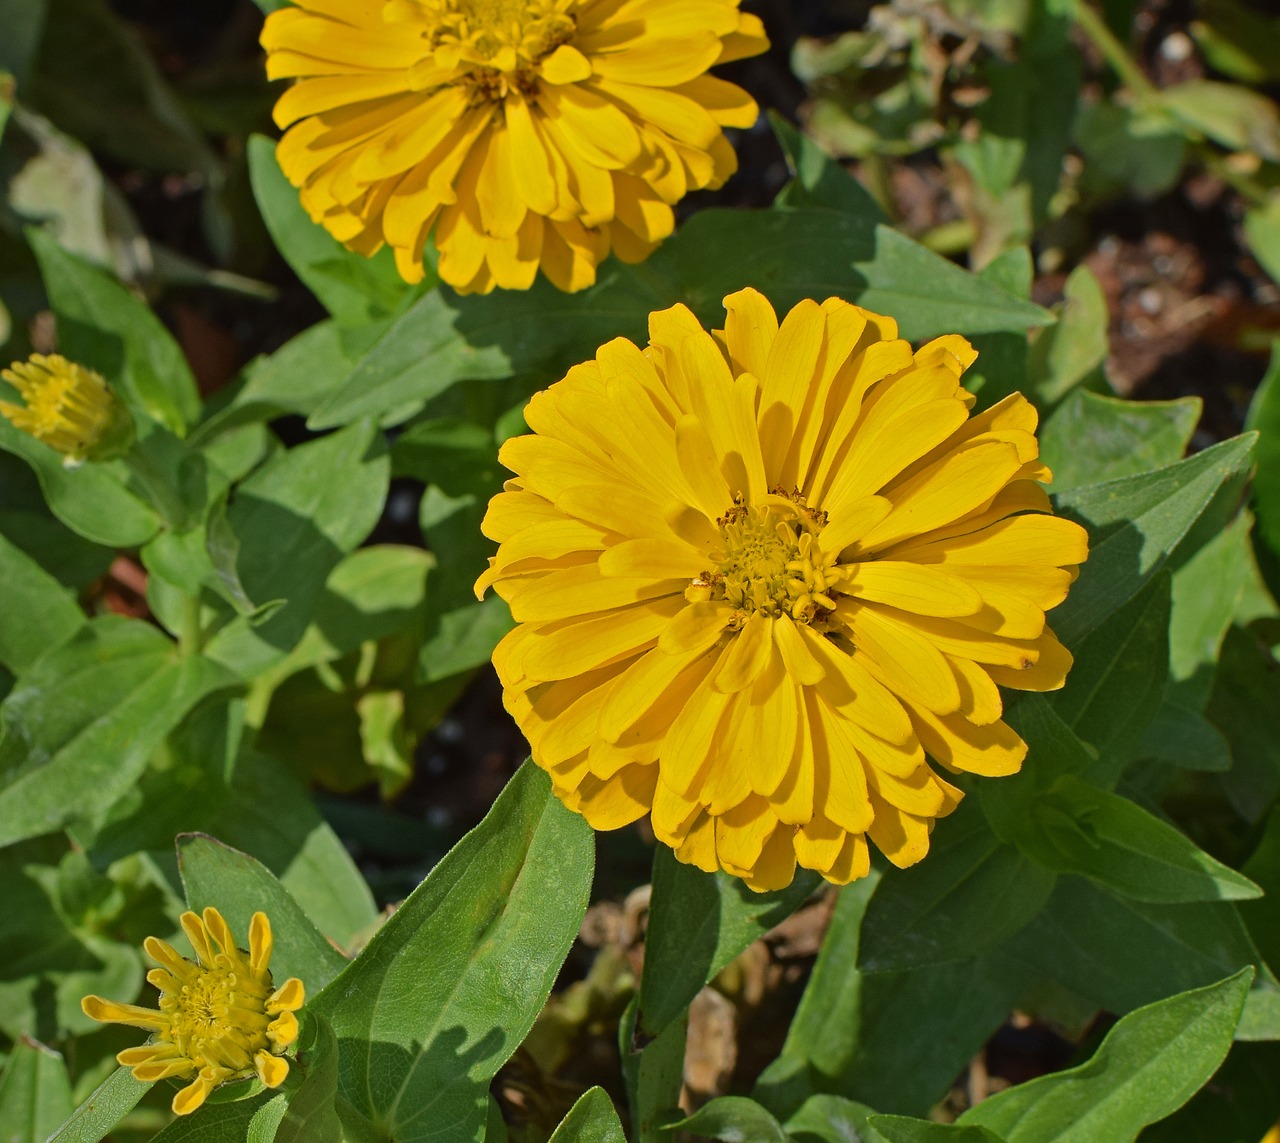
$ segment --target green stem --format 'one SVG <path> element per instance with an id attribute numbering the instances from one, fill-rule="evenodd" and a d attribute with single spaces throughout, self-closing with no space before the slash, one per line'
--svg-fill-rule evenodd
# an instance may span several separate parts
<path id="1" fill-rule="evenodd" d="M 202 649 L 203 635 L 201 620 L 201 604 L 198 596 L 190 595 L 183 598 L 180 620 L 179 641 L 180 654 L 190 656 L 199 654 Z"/>
<path id="2" fill-rule="evenodd" d="M 1159 99 L 1159 90 L 1147 77 L 1101 16 L 1087 0 L 1076 0 L 1075 17 L 1077 24 L 1123 81 L 1140 103 L 1149 103 Z"/>

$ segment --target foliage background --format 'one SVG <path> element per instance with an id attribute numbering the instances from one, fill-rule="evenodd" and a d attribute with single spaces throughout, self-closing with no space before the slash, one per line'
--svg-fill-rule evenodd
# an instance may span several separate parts
<path id="1" fill-rule="evenodd" d="M 827 1137 L 805 1125 L 866 1113 L 812 1102 L 832 1095 L 886 1112 L 950 1119 L 991 1093 L 1090 1057 L 1116 1016 L 1255 967 L 1243 1026 L 1213 1015 L 1240 1002 L 1240 982 L 1145 1032 L 1152 1051 L 1187 1026 L 1208 1074 L 1237 1037 L 1213 1084 L 1144 1138 L 1256 1141 L 1275 1120 L 1277 916 L 1271 899 L 1231 901 L 1280 884 L 1277 629 L 1280 538 L 1280 382 L 1263 378 L 1280 317 L 1280 120 L 1275 105 L 1280 36 L 1261 5 L 1108 3 L 1100 13 L 1036 1 L 758 4 L 776 48 L 729 71 L 780 117 L 737 138 L 743 170 L 723 191 L 686 200 L 681 234 L 643 268 L 610 272 L 591 293 L 567 301 L 548 288 L 487 302 L 400 284 L 387 260 L 350 257 L 307 222 L 273 159 L 253 4 L 0 0 L 0 69 L 10 73 L 0 165 L 0 335 L 10 359 L 55 346 L 105 371 L 149 417 L 148 456 L 180 492 L 166 523 L 112 466 L 67 477 L 0 424 L 0 564 L 12 592 L 0 625 L 0 879 L 0 1040 L 9 1056 L 0 1109 L 39 1089 L 52 1126 L 107 1076 L 129 1035 L 84 1020 L 79 995 L 139 988 L 141 936 L 170 933 L 183 896 L 206 901 L 224 853 L 187 842 L 190 870 L 174 857 L 174 834 L 202 830 L 261 862 L 215 885 L 272 873 L 318 930 L 352 950 L 489 809 L 525 754 L 484 663 L 507 618 L 468 593 L 487 552 L 476 525 L 500 478 L 496 446 L 522 428 L 522 401 L 612 335 L 640 335 L 647 311 L 683 299 L 710 319 L 724 293 L 752 281 L 780 305 L 832 291 L 898 316 L 912 339 L 957 329 L 975 338 L 980 405 L 1021 387 L 1040 404 L 1059 506 L 1094 527 L 1094 555 L 1077 592 L 1053 620 L 1080 660 L 1069 690 L 1018 709 L 1035 767 L 968 800 L 925 867 L 808 901 L 808 882 L 778 901 L 754 902 L 659 859 L 638 830 L 599 838 L 592 907 L 545 1012 L 536 980 L 526 997 L 531 1033 L 492 1084 L 515 1139 L 543 1140 L 592 1084 L 640 1120 L 685 1084 L 687 1104 L 753 1093 L 763 1107 L 720 1103 L 690 1130 Z M 182 597 L 195 591 L 208 640 L 197 657 L 175 660 L 160 628 L 190 638 Z M 584 903 L 567 890 L 542 973 L 548 990 Z M 454 1095 L 475 1105 L 520 1036 L 488 1050 Z M 111 1138 L 150 1139 L 166 1118 L 156 1091 Z M 626 1060 L 616 1044 L 638 981 L 646 1051 Z M 1176 1086 L 1131 1110 L 1131 1136 L 1180 1105 Z M 1062 1138 L 1063 1112 L 1044 1111 L 1046 1131 L 987 1122 L 1007 1140 Z M 692 1000 L 684 1068 L 669 1047 Z M 883 1138 L 917 1139 L 924 1128 L 881 1123 Z M 693 924 L 711 913 L 720 927 L 703 949 Z M 650 879 L 649 975 L 639 973 Z M 1127 1091 L 1172 1072 L 1158 1057 Z M 509 860 L 529 864 L 541 824 Z M 1257 454 L 1236 433 L 1261 430 Z"/>

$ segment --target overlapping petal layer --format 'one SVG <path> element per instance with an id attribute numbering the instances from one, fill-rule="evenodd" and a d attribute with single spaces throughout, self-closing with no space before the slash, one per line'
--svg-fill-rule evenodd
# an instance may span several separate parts
<path id="1" fill-rule="evenodd" d="M 248 952 L 238 949 L 227 922 L 216 909 L 206 907 L 202 916 L 190 911 L 181 916 L 181 925 L 198 959 L 186 959 L 166 942 L 149 936 L 143 946 L 159 967 L 148 972 L 147 980 L 161 991 L 157 1011 L 88 995 L 82 1002 L 83 1011 L 92 1019 L 129 1025 L 151 1031 L 149 1043 L 120 1052 L 116 1059 L 144 1083 L 172 1077 L 191 1081 L 173 1097 L 172 1110 L 180 1116 L 196 1111 L 219 1084 L 256 1075 L 268 1089 L 281 1086 L 290 1068 L 282 1053 L 299 1037 L 299 1023 L 294 1013 L 304 1005 L 303 983 L 295 977 L 274 989 L 269 964 L 274 940 L 267 916 L 259 911 L 251 917 Z"/>
<path id="2" fill-rule="evenodd" d="M 934 819 L 952 811 L 962 794 L 942 773 L 1011 774 L 1021 766 L 1027 747 L 1003 720 L 1000 687 L 1046 691 L 1062 686 L 1072 658 L 1046 624 L 1045 612 L 1063 600 L 1088 549 L 1085 530 L 1050 513 L 1032 406 L 1017 394 L 976 416 L 959 378 L 977 355 L 962 337 L 942 337 L 913 352 L 891 320 L 836 299 L 801 302 L 780 322 L 764 297 L 747 289 L 726 299 L 726 329 L 708 334 L 683 305 L 651 315 L 648 349 L 619 338 L 531 401 L 525 416 L 534 434 L 507 441 L 500 458 L 516 475 L 490 504 L 484 531 L 501 545 L 476 590 L 495 587 L 519 623 L 494 654 L 508 705 L 562 799 L 600 829 L 618 828 L 649 814 L 655 835 L 686 862 L 739 875 L 758 891 L 789 884 L 797 863 L 843 884 L 868 872 L 868 839 L 899 867 L 924 857 Z"/>
<path id="3" fill-rule="evenodd" d="M 464 293 L 530 286 L 539 268 L 562 290 L 588 287 L 611 248 L 622 260 L 641 261 L 674 229 L 672 206 L 690 190 L 721 185 L 737 165 L 722 128 L 751 126 L 758 108 L 742 89 L 706 74 L 714 65 L 758 53 L 768 46 L 759 18 L 738 11 L 739 0 L 299 0 L 269 15 L 262 35 L 270 78 L 297 80 L 275 106 L 276 123 L 287 129 L 277 156 L 311 216 L 352 249 L 369 254 L 388 244 L 406 281 L 422 279 L 424 247 L 434 227 L 441 278 Z"/>

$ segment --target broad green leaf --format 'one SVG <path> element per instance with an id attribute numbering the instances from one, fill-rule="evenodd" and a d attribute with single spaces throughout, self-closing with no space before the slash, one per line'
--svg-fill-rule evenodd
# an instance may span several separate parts
<path id="1" fill-rule="evenodd" d="M 112 1072 L 49 1138 L 47 1143 L 99 1143 L 136 1105 L 151 1086 L 135 1080 L 130 1070 L 122 1067 Z"/>
<path id="2" fill-rule="evenodd" d="M 65 641 L 85 624 L 85 616 L 69 592 L 27 554 L 0 535 L 0 580 L 5 586 L 5 606 L 0 612 L 0 663 L 18 675 L 27 668 L 45 651 Z"/>
<path id="3" fill-rule="evenodd" d="M 1263 204 L 1250 207 L 1245 213 L 1243 228 L 1249 247 L 1256 258 L 1273 280 L 1280 282 L 1280 194 L 1273 193 Z"/>
<path id="4" fill-rule="evenodd" d="M 159 516 L 151 506 L 127 487 L 131 475 L 121 461 L 86 464 L 77 468 L 64 467 L 62 456 L 49 446 L 18 430 L 6 419 L 0 417 L 0 448 L 24 460 L 34 472 L 50 510 L 63 524 L 87 540 L 113 548 L 139 547 L 152 538 L 161 526 Z"/>
<path id="5" fill-rule="evenodd" d="M 346 249 L 321 226 L 311 220 L 299 199 L 298 191 L 288 182 L 275 157 L 275 142 L 258 134 L 249 139 L 248 152 L 249 171 L 255 198 L 274 243 L 294 271 L 333 316 L 344 323 L 357 325 L 373 321 L 397 309 L 411 290 L 399 276 L 391 249 L 385 248 L 372 259 Z"/>
<path id="6" fill-rule="evenodd" d="M 1254 851 L 1242 868 L 1242 872 L 1262 888 L 1265 895 L 1258 900 L 1244 902 L 1239 906 L 1240 912 L 1254 942 L 1267 963 L 1280 966 L 1280 806 L 1268 815 L 1263 831 Z"/>
<path id="7" fill-rule="evenodd" d="M 1138 758 L 1152 758 L 1183 769 L 1216 772 L 1230 771 L 1232 764 L 1231 747 L 1221 732 L 1203 715 L 1166 699 L 1145 731 L 1137 752 Z"/>
<path id="8" fill-rule="evenodd" d="M 670 1138 L 668 1129 L 685 1116 L 679 1105 L 683 1084 L 685 1053 L 688 1029 L 688 1013 L 686 1009 L 655 1038 L 644 1037 L 638 1027 L 638 998 L 633 998 L 623 1015 L 619 1028 L 619 1050 L 630 1111 L 631 1124 L 635 1143 L 663 1143 Z"/>
<path id="9" fill-rule="evenodd" d="M 268 915 L 275 943 L 270 965 L 273 977 L 278 983 L 295 976 L 303 980 L 308 997 L 314 996 L 345 967 L 346 960 L 332 947 L 276 878 L 255 859 L 208 836 L 188 834 L 177 838 L 178 861 L 189 908 L 199 913 L 211 905 L 222 913 L 239 940 L 246 942 L 252 915 L 259 910 Z"/>
<path id="10" fill-rule="evenodd" d="M 1043 841 L 1036 854 L 1059 872 L 1082 874 L 1133 900 L 1169 904 L 1221 900 L 1247 900 L 1261 896 L 1262 891 L 1253 881 L 1209 856 L 1177 828 L 1158 819 L 1127 798 L 1066 775 L 1033 803 L 1030 831 L 1038 831 Z"/>
<path id="11" fill-rule="evenodd" d="M 1009 1013 L 1024 985 L 1025 968 L 999 950 L 965 961 L 948 962 L 906 972 L 868 974 L 857 971 L 859 937 L 866 906 L 879 876 L 874 870 L 870 876 L 841 890 L 830 926 L 780 1056 L 761 1076 L 753 1095 L 780 1118 L 795 1112 L 812 1094 L 825 1093 L 870 1103 L 882 1110 L 923 1116 L 946 1091 L 957 1075 Z"/>
<path id="12" fill-rule="evenodd" d="M 236 388 L 215 397 L 210 403 L 205 419 L 193 430 L 190 439 L 193 444 L 202 446 L 239 426 L 268 421 L 284 414 L 309 415 L 334 386 L 354 368 L 365 346 L 331 318 L 314 325 L 287 342 L 272 354 L 257 358 L 246 367 Z"/>
<path id="13" fill-rule="evenodd" d="M 178 658 L 172 644 L 152 627 L 110 616 L 92 622 L 65 644 L 44 655 L 22 679 L 0 709 L 0 845 L 59 829 L 74 819 L 100 815 L 137 780 L 155 748 L 189 711 L 209 695 L 235 687 L 236 679 L 220 665 L 201 656 Z"/>
<path id="14" fill-rule="evenodd" d="M 1238 85 L 1208 80 L 1191 80 L 1162 89 L 1159 94 L 1160 104 L 1185 125 L 1232 150 L 1249 150 L 1270 161 L 1280 162 L 1280 108 L 1263 94 Z"/>
<path id="15" fill-rule="evenodd" d="M 328 577 L 324 593 L 316 609 L 316 626 L 334 652 L 341 654 L 353 650 L 363 642 L 385 638 L 405 629 L 412 623 L 422 607 L 428 585 L 428 576 L 436 561 L 432 556 L 418 548 L 399 545 L 376 545 L 359 549 L 343 559 Z"/>
<path id="16" fill-rule="evenodd" d="M 610 1099 L 601 1087 L 593 1087 L 580 1097 L 553 1134 L 549 1143 L 626 1143 L 622 1125 Z"/>
<path id="17" fill-rule="evenodd" d="M 1001 1137 L 985 1127 L 974 1125 L 941 1124 L 924 1120 L 893 1116 L 875 1115 L 869 1119 L 870 1126 L 888 1143 L 1006 1143 Z"/>
<path id="18" fill-rule="evenodd" d="M 1100 785 L 1113 786 L 1161 704 L 1168 672 L 1168 638 L 1171 582 L 1168 574 L 1162 572 L 1149 582 L 1138 595 L 1115 612 L 1110 622 L 1097 628 L 1075 646 L 1075 661 L 1065 687 L 1055 697 L 1053 707 L 1073 731 L 1097 750 L 1100 758 L 1092 772 Z"/>
<path id="19" fill-rule="evenodd" d="M 883 209 L 867 189 L 838 163 L 834 161 L 810 138 L 796 129 L 776 112 L 769 112 L 769 122 L 783 150 L 792 178 L 775 200 L 775 206 L 792 208 L 810 206 L 827 208 L 870 219 L 877 223 L 889 221 Z"/>
<path id="20" fill-rule="evenodd" d="M 0 1075 L 0 1137 L 7 1143 L 45 1143 L 73 1110 L 70 1080 L 61 1055 L 41 1043 L 25 1038 L 14 1045 Z"/>
<path id="21" fill-rule="evenodd" d="M 498 379 L 531 372 L 559 376 L 567 366 L 589 358 L 600 344 L 620 335 L 642 340 L 648 313 L 684 301 L 705 323 L 722 324 L 724 296 L 752 282 L 782 311 L 805 298 L 836 295 L 899 318 L 902 337 L 919 339 L 957 330 L 968 333 L 1026 329 L 1051 320 L 1047 312 L 984 282 L 884 225 L 821 207 L 779 211 L 703 210 L 691 218 L 642 268 L 610 264 L 595 287 L 568 297 L 540 280 L 532 289 L 506 297 L 500 314 L 477 297 L 460 298 L 444 288 L 427 294 L 405 313 L 311 418 L 312 427 L 324 428 L 424 402 L 459 380 Z"/>
<path id="22" fill-rule="evenodd" d="M 510 631 L 514 624 L 507 603 L 495 595 L 490 595 L 485 600 L 453 609 L 442 614 L 424 642 L 420 654 L 419 681 L 429 683 L 449 678 L 487 663 L 499 641 Z"/>
<path id="23" fill-rule="evenodd" d="M 1259 433 L 1256 449 L 1257 468 L 1252 487 L 1252 495 L 1258 518 L 1257 538 L 1270 554 L 1270 561 L 1260 561 L 1269 580 L 1276 580 L 1274 569 L 1280 566 L 1280 339 L 1272 342 L 1272 352 L 1269 367 L 1251 403 L 1246 423 L 1248 428 Z"/>
<path id="24" fill-rule="evenodd" d="M 30 230 L 27 235 L 35 252 L 58 323 L 59 349 L 69 359 L 99 371 L 138 407 L 180 436 L 200 414 L 200 402 L 193 375 L 180 349 L 150 308 L 107 274 L 63 250 L 52 237 L 40 230 Z"/>
<path id="25" fill-rule="evenodd" d="M 1254 971 L 1246 969 L 1221 982 L 1177 995 L 1130 1013 L 1111 1030 L 1089 1062 L 1064 1072 L 1046 1076 L 995 1094 L 960 1117 L 960 1124 L 988 1127 L 1010 1143 L 1123 1143 L 1136 1139 L 1142 1128 L 1174 1112 L 1213 1075 L 1229 1050 Z"/>
<path id="26" fill-rule="evenodd" d="M 751 892 L 742 880 L 725 874 L 712 875 L 677 860 L 670 849 L 661 845 L 655 850 L 652 894 L 646 938 L 645 970 L 640 985 L 640 1026 L 644 1034 L 656 1036 L 683 1013 L 703 986 L 750 944 L 791 915 L 819 885 L 818 875 L 801 872 L 787 889 L 763 894 Z"/>
<path id="27" fill-rule="evenodd" d="M 1280 1107 L 1274 1078 L 1280 1065 L 1280 1044 L 1242 1044 L 1237 1032 L 1237 1041 L 1213 1079 L 1176 1113 L 1145 1130 L 1140 1137 L 1143 1143 L 1187 1143 L 1191 1140 L 1221 1140 L 1225 1143 L 1259 1143 L 1275 1125 Z"/>
<path id="28" fill-rule="evenodd" d="M 864 1104 L 830 1095 L 815 1095 L 810 1097 L 786 1120 L 784 1127 L 789 1137 L 797 1143 L 876 1143 L 873 1132 L 867 1121 L 874 1112 Z"/>
<path id="29" fill-rule="evenodd" d="M 47 838 L 8 847 L 0 853 L 0 898 L 6 905 L 0 916 L 0 957 L 7 968 L 0 980 L 0 1032 L 15 1040 L 28 1033 L 53 1041 L 99 1028 L 81 1012 L 80 999 L 89 992 L 132 999 L 143 983 L 143 968 L 137 949 L 108 937 L 94 915 L 104 899 L 120 893 L 115 883 L 90 871 L 78 885 L 66 867 L 69 862 L 62 839 Z M 87 897 L 87 907 L 75 898 Z"/>
<path id="30" fill-rule="evenodd" d="M 1106 360 L 1109 350 L 1108 328 L 1109 316 L 1107 300 L 1097 279 L 1087 266 L 1081 265 L 1071 272 L 1065 284 L 1063 309 L 1058 323 L 1041 331 L 1032 344 L 1028 366 L 1033 396 L 1039 405 L 1052 406 L 1097 372 Z"/>
<path id="31" fill-rule="evenodd" d="M 1270 648 L 1252 631 L 1236 626 L 1228 631 L 1221 650 L 1216 678 L 1205 714 L 1229 741 L 1234 766 L 1219 778 L 1233 807 L 1247 822 L 1257 822 L 1267 813 L 1280 790 L 1280 741 L 1271 720 L 1259 714 L 1280 709 L 1280 673 Z"/>
<path id="32" fill-rule="evenodd" d="M 1223 639 L 1235 615 L 1253 569 L 1250 539 L 1254 517 L 1246 511 L 1237 516 L 1220 534 L 1209 541 L 1174 573 L 1172 588 L 1172 612 L 1169 630 L 1170 656 L 1169 699 L 1189 709 L 1201 710 L 1208 700 Z"/>
<path id="33" fill-rule="evenodd" d="M 1064 399 L 1040 431 L 1040 457 L 1053 472 L 1052 490 L 1056 493 L 1089 484 L 1131 476 L 1173 464 L 1182 458 L 1201 415 L 1203 401 L 1194 397 L 1163 401 L 1127 401 L 1077 388 Z"/>
<path id="34" fill-rule="evenodd" d="M 711 1100 L 691 1116 L 673 1125 L 672 1128 L 705 1138 L 720 1140 L 724 1143 L 788 1143 L 787 1133 L 770 1112 L 759 1104 L 745 1097 L 726 1096 Z"/>
<path id="35" fill-rule="evenodd" d="M 1057 498 L 1057 510 L 1090 528 L 1091 553 L 1066 601 L 1052 613 L 1053 630 L 1071 647 L 1135 595 L 1160 568 L 1222 494 L 1242 485 L 1251 465 L 1255 434 L 1247 434 L 1216 445 L 1187 459 L 1153 472 L 1070 490 Z"/>
<path id="36" fill-rule="evenodd" d="M 1260 10 L 1256 11 L 1238 0 L 1200 0 L 1196 8 L 1198 19 L 1191 24 L 1190 30 L 1210 65 L 1216 70 L 1246 83 L 1280 82 L 1280 28 Z"/>
<path id="37" fill-rule="evenodd" d="M 38 563 L 43 570 L 76 595 L 106 572 L 115 557 L 115 551 L 82 538 L 53 516 L 41 491 L 39 482 L 31 468 L 18 457 L 7 452 L 0 452 L 0 534 Z"/>
<path id="38" fill-rule="evenodd" d="M 1055 877 L 996 836 L 977 805 L 962 803 L 961 809 L 938 825 L 932 837 L 930 859 L 906 870 L 894 870 L 882 876 L 865 912 L 857 964 L 863 972 L 891 972 L 969 958 L 1006 940 L 1031 920 L 1049 898 Z"/>
<path id="39" fill-rule="evenodd" d="M 255 601 L 287 600 L 286 607 L 256 627 L 248 616 L 236 619 L 216 635 L 208 647 L 209 655 L 249 678 L 276 663 L 295 646 L 309 624 L 328 577 L 344 556 L 366 538 L 381 514 L 389 481 L 389 463 L 383 436 L 370 421 L 360 422 L 342 431 L 299 446 L 277 456 L 241 484 L 227 516 L 240 545 L 237 573 L 247 595 Z"/>
<path id="40" fill-rule="evenodd" d="M 1222 902 L 1171 905 L 1143 903 L 1123 898 L 1081 877 L 1061 877 L 1048 906 L 1015 941 L 1014 950 L 1079 997 L 1111 1012 L 1122 1013 L 1174 993 L 1201 986 L 1260 961 L 1234 904 Z"/>
<path id="41" fill-rule="evenodd" d="M 591 886 L 594 835 L 585 822 L 555 799 L 547 776 L 528 762 L 499 797 L 485 819 L 442 860 L 355 960 L 312 1003 L 312 1010 L 330 1019 L 341 1044 L 341 1095 L 400 1143 L 414 1143 L 439 1137 L 480 1140 L 485 1127 L 488 1082 L 524 1037 L 542 1007 L 580 925 Z"/>
<path id="42" fill-rule="evenodd" d="M 245 1143 L 251 1122 L 261 1107 L 273 1098 L 273 1093 L 265 1092 L 256 1097 L 232 1102 L 208 1103 L 190 1116 L 178 1118 L 153 1138 L 152 1143 Z"/>
<path id="43" fill-rule="evenodd" d="M 305 1047 L 300 1048 L 297 1065 L 304 1069 L 302 1083 L 289 1093 L 286 1111 L 273 1137 L 273 1143 L 343 1143 L 344 1135 L 335 1105 L 339 1071 L 339 1048 L 333 1030 L 323 1018 L 314 1014 L 308 1014 L 302 1036 Z"/>

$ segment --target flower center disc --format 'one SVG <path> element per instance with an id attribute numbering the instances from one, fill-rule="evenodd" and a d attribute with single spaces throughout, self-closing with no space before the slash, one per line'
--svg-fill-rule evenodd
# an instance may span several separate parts
<path id="1" fill-rule="evenodd" d="M 170 1018 L 172 1040 L 187 1058 L 214 1063 L 237 1071 L 251 1067 L 255 1052 L 268 1047 L 267 1027 L 271 1018 L 265 1011 L 265 1001 L 270 992 L 269 983 L 265 986 L 229 968 L 200 969 L 175 992 L 161 992 L 160 1007 Z"/>
<path id="2" fill-rule="evenodd" d="M 735 609 L 734 626 L 740 626 L 756 612 L 774 618 L 785 615 L 800 623 L 819 623 L 836 604 L 829 593 L 836 581 L 834 556 L 826 556 L 816 540 L 827 521 L 826 513 L 810 509 L 799 495 L 776 489 L 759 505 L 747 506 L 737 497 L 734 506 L 718 521 L 722 546 L 711 554 L 715 569 L 702 574 L 685 594 L 690 600 L 725 600 Z"/>

